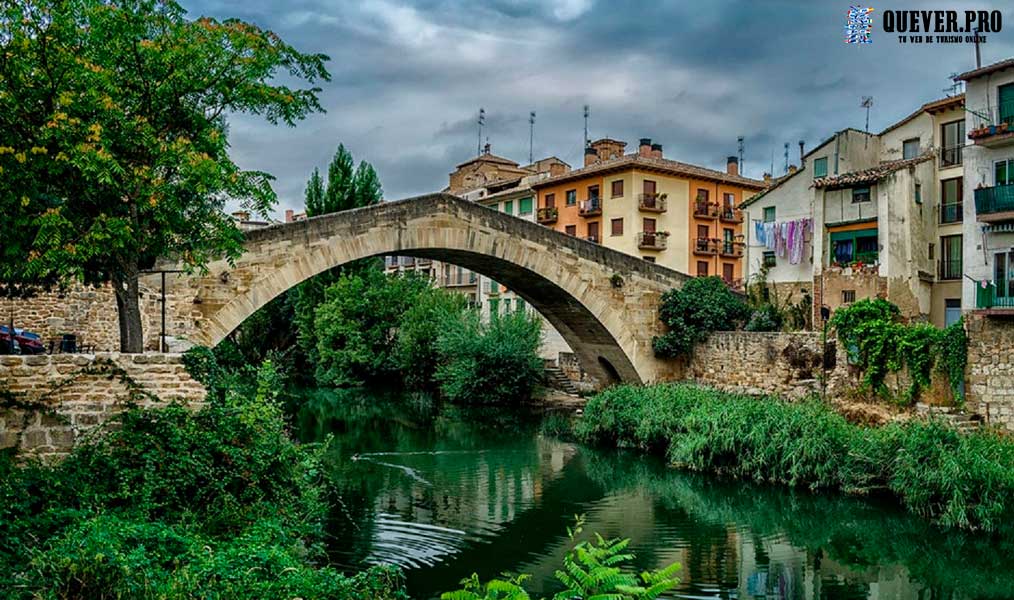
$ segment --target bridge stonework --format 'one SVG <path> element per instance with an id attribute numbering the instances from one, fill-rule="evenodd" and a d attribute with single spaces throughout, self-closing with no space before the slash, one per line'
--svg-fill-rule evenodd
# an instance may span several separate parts
<path id="1" fill-rule="evenodd" d="M 282 224 L 246 233 L 245 253 L 232 265 L 223 260 L 211 263 L 205 275 L 180 275 L 170 280 L 170 335 L 198 344 L 215 345 L 268 301 L 310 277 L 345 263 L 370 256 L 397 255 L 437 259 L 477 271 L 509 287 L 549 320 L 571 346 L 585 369 L 601 382 L 653 382 L 678 376 L 678 366 L 654 358 L 650 340 L 663 331 L 657 315 L 661 294 L 686 282 L 686 275 L 446 194 L 434 194 Z"/>

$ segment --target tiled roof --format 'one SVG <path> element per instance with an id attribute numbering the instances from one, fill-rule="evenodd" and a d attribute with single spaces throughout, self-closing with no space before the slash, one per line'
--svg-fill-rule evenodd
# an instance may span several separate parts
<path id="1" fill-rule="evenodd" d="M 468 160 L 456 166 L 458 168 L 477 161 L 491 162 L 515 167 L 519 167 L 518 163 L 507 158 L 489 153 L 483 153 L 483 154 Z"/>
<path id="2" fill-rule="evenodd" d="M 771 192 L 779 188 L 781 185 L 804 171 L 805 167 L 795 171 L 774 179 L 773 185 L 748 198 L 741 204 L 739 208 L 745 208 L 757 202 Z"/>
<path id="3" fill-rule="evenodd" d="M 814 179 L 813 187 L 817 188 L 836 187 L 847 187 L 867 183 L 873 183 L 896 171 L 933 159 L 934 153 L 927 153 L 911 159 L 903 159 L 883 162 L 874 167 L 858 171 Z"/>
<path id="4" fill-rule="evenodd" d="M 527 193 L 531 193 L 532 188 L 526 185 L 522 186 L 512 187 L 498 192 L 489 194 L 477 201 L 481 203 L 491 199 L 499 199 L 504 197 L 508 197 L 512 195 Z"/>
<path id="5" fill-rule="evenodd" d="M 534 183 L 532 187 L 536 189 L 596 174 L 616 171 L 631 168 L 641 168 L 670 174 L 703 179 L 713 180 L 755 189 L 764 189 L 767 185 L 761 181 L 668 159 L 649 158 L 633 153 L 619 158 L 600 162 Z"/>
<path id="6" fill-rule="evenodd" d="M 950 96 L 925 103 L 909 115 L 882 130 L 879 135 L 882 135 L 912 120 L 924 112 L 930 113 L 947 109 L 957 105 L 964 106 L 965 95 L 963 93 L 954 96 Z"/>
<path id="7" fill-rule="evenodd" d="M 974 69 L 960 74 L 954 77 L 954 81 L 965 81 L 976 78 L 983 75 L 1009 68 L 1014 67 L 1014 58 L 1010 58 L 979 68 Z"/>

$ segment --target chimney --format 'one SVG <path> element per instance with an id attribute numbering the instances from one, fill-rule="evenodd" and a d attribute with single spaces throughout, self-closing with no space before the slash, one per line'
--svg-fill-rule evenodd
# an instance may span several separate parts
<path id="1" fill-rule="evenodd" d="M 802 168 L 803 164 L 803 160 L 805 152 L 804 151 L 804 147 L 805 143 L 804 140 L 799 140 L 798 145 L 799 143 L 800 159 L 800 168 Z"/>
<path id="2" fill-rule="evenodd" d="M 292 209 L 286 209 L 285 212 L 285 223 L 289 223 L 294 221 L 294 210 Z"/>
<path id="3" fill-rule="evenodd" d="M 739 171 L 738 156 L 727 156 L 727 174 L 737 176 L 739 175 Z"/>
<path id="4" fill-rule="evenodd" d="M 590 146 L 587 146 L 584 151 L 584 166 L 589 166 L 594 164 L 598 162 L 599 158 L 596 150 Z"/>
<path id="5" fill-rule="evenodd" d="M 663 148 L 661 144 L 655 143 L 651 145 L 651 158 L 662 159 L 663 157 Z"/>
<path id="6" fill-rule="evenodd" d="M 793 165 L 789 165 L 788 172 L 789 174 L 793 174 L 797 172 L 798 168 L 796 165 L 792 164 Z"/>
<path id="7" fill-rule="evenodd" d="M 640 138 L 639 143 L 638 156 L 647 158 L 651 156 L 651 138 Z"/>
<path id="8" fill-rule="evenodd" d="M 491 153 L 491 145 L 488 141 L 483 147 L 483 154 L 487 154 L 487 155 Z"/>
<path id="9" fill-rule="evenodd" d="M 769 173 L 765 172 L 764 174 L 763 172 L 763 180 L 765 183 L 770 185 L 772 181 L 772 175 Z"/>

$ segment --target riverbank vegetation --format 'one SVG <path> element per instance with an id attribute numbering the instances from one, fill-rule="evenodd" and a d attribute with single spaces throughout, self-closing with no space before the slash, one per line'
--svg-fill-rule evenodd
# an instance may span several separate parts
<path id="1" fill-rule="evenodd" d="M 206 406 L 196 412 L 180 406 L 129 410 L 111 426 L 55 466 L 17 465 L 8 457 L 0 457 L 0 586 L 11 598 L 177 598 L 214 597 L 244 599 L 281 598 L 402 599 L 400 574 L 389 568 L 374 568 L 351 577 L 325 565 L 324 522 L 332 495 L 321 464 L 321 447 L 296 444 L 289 438 L 275 393 L 277 376 L 269 362 L 246 387 L 252 395 L 219 387 L 229 379 L 206 380 L 213 389 Z"/>
<path id="2" fill-rule="evenodd" d="M 672 464 L 688 469 L 818 490 L 833 490 L 861 494 L 888 491 L 908 509 L 946 526 L 972 530 L 997 531 L 1014 517 L 1014 442 L 992 430 L 963 435 L 939 422 L 916 420 L 874 428 L 853 425 L 818 401 L 791 404 L 774 399 L 759 400 L 686 384 L 664 384 L 648 387 L 620 386 L 593 396 L 575 427 L 576 436 L 584 442 L 619 447 L 631 447 L 665 455 Z"/>

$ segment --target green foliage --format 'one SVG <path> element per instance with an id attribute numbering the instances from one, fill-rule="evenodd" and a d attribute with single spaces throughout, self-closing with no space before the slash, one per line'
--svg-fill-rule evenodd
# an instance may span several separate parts
<path id="1" fill-rule="evenodd" d="M 482 322 L 477 311 L 472 310 L 453 315 L 441 323 L 441 330 L 436 346 L 440 359 L 436 374 L 442 395 L 453 402 L 462 402 L 486 404 L 516 403 L 529 399 L 542 374 L 543 364 L 538 352 L 541 341 L 541 322 L 537 316 L 520 311 L 492 317 L 488 323 Z"/>
<path id="2" fill-rule="evenodd" d="M 900 322 L 900 311 L 896 305 L 880 298 L 861 300 L 849 306 L 838 309 L 828 324 L 836 331 L 849 356 L 849 360 L 863 370 L 863 384 L 882 396 L 889 395 L 883 381 L 889 373 L 907 368 L 911 383 L 903 399 L 908 402 L 914 402 L 922 389 L 929 385 L 934 368 L 947 376 L 957 398 L 961 398 L 965 365 L 967 358 L 967 338 L 961 321 L 943 330 L 927 324 L 906 325 Z"/>
<path id="3" fill-rule="evenodd" d="M 582 532 L 585 518 L 581 515 L 575 517 L 576 523 L 573 528 L 568 527 L 568 534 L 574 544 L 563 560 L 563 568 L 555 572 L 556 579 L 566 588 L 554 594 L 553 600 L 571 600 L 575 598 L 610 600 L 654 600 L 680 582 L 675 576 L 681 566 L 676 562 L 662 569 L 644 572 L 638 575 L 624 571 L 623 566 L 633 560 L 634 555 L 628 552 L 629 539 L 606 539 L 597 533 L 592 541 L 576 541 Z M 503 580 L 495 579 L 483 586 L 476 575 L 462 580 L 463 590 L 442 594 L 441 600 L 528 600 L 529 596 L 521 586 L 529 576 L 509 577 Z"/>
<path id="4" fill-rule="evenodd" d="M 197 412 L 177 405 L 153 410 L 130 409 L 119 418 L 118 426 L 76 449 L 62 462 L 52 467 L 16 466 L 7 459 L 0 460 L 0 587 L 16 598 L 238 598 L 402 598 L 400 575 L 389 569 L 376 569 L 351 578 L 321 564 L 325 562 L 323 529 L 332 493 L 324 475 L 319 446 L 294 444 L 288 437 L 276 398 L 278 385 L 275 369 L 268 362 L 258 369 L 252 396 L 233 393 L 212 396 L 206 406 Z M 201 367 L 200 376 L 225 378 L 207 350 L 190 353 L 188 363 Z"/>
<path id="5" fill-rule="evenodd" d="M 749 320 L 744 328 L 746 331 L 761 332 L 766 332 L 781 331 L 783 327 L 783 316 L 773 304 L 764 304 L 752 312 Z"/>
<path id="6" fill-rule="evenodd" d="M 440 362 L 440 356 L 437 350 L 437 342 L 445 323 L 456 318 L 467 309 L 467 301 L 464 295 L 435 288 L 419 295 L 415 304 L 403 313 L 398 322 L 397 345 L 395 349 L 395 359 L 405 383 L 412 388 L 421 389 L 432 386 L 434 374 Z"/>
<path id="7" fill-rule="evenodd" d="M 135 293 L 139 271 L 166 257 L 198 270 L 215 257 L 235 257 L 241 249 L 242 235 L 223 211 L 226 201 L 237 200 L 258 213 L 265 213 L 276 201 L 269 174 L 242 170 L 230 159 L 226 114 L 248 113 L 290 125 L 321 109 L 314 84 L 329 79 L 323 54 L 301 54 L 274 33 L 237 19 L 187 18 L 185 10 L 173 0 L 128 0 L 124 2 L 42 0 L 0 3 L 0 16 L 6 39 L 0 58 L 0 173 L 0 211 L 5 215 L 4 252 L 0 253 L 0 280 L 24 282 L 80 279 L 89 282 L 113 281 L 120 311 L 121 345 L 132 352 L 141 350 L 141 320 Z"/>
<path id="8" fill-rule="evenodd" d="M 630 447 L 666 454 L 672 463 L 697 471 L 710 471 L 756 481 L 781 483 L 813 489 L 835 489 L 853 493 L 867 493 L 884 489 L 891 491 L 907 509 L 933 519 L 946 526 L 993 531 L 1014 517 L 1014 440 L 991 431 L 962 435 L 934 421 L 913 421 L 876 428 L 853 425 L 818 401 L 791 404 L 774 399 L 759 400 L 685 384 L 668 384 L 648 387 L 622 386 L 610 389 L 591 398 L 574 430 L 579 440 L 591 443 Z"/>
<path id="9" fill-rule="evenodd" d="M 398 380 L 399 371 L 395 353 L 397 345 L 397 327 L 402 317 L 430 287 L 430 282 L 425 278 L 412 274 L 388 276 L 378 270 L 371 270 L 358 274 L 344 274 L 332 285 L 325 290 L 325 300 L 316 308 L 314 323 L 318 360 L 316 368 L 317 381 L 325 385 L 344 386 Z"/>
<path id="10" fill-rule="evenodd" d="M 733 330 L 749 317 L 749 310 L 745 302 L 730 290 L 720 277 L 699 277 L 688 280 L 683 288 L 670 290 L 663 295 L 659 311 L 661 320 L 668 327 L 668 332 L 653 339 L 655 354 L 660 357 L 677 357 L 691 355 L 694 345 L 705 340 L 712 331 Z"/>

